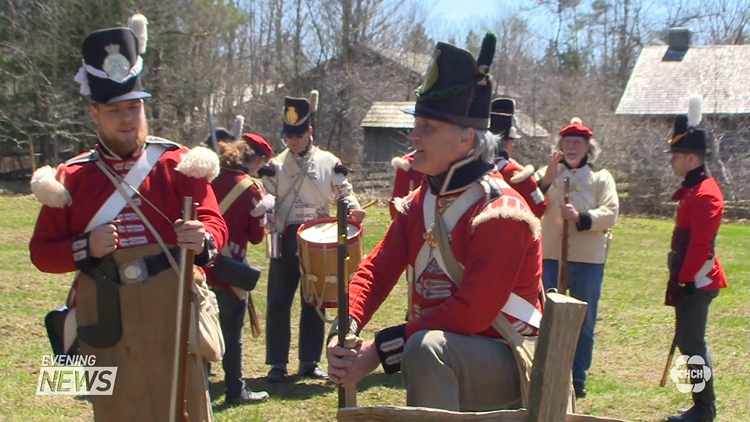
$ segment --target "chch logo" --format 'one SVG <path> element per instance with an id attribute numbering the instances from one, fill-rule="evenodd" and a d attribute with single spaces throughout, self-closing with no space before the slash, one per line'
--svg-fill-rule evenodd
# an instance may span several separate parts
<path id="1" fill-rule="evenodd" d="M 698 393 L 704 390 L 707 382 L 711 379 L 712 375 L 711 368 L 707 366 L 703 357 L 696 355 L 690 356 L 682 355 L 677 358 L 674 366 L 670 371 L 670 377 L 676 383 L 676 387 L 680 392 L 685 393 L 691 392 Z"/>

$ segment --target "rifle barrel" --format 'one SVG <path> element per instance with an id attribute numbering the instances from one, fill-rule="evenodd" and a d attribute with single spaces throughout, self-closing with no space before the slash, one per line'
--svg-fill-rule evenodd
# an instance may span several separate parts
<path id="1" fill-rule="evenodd" d="M 337 219 L 338 235 L 337 254 L 338 276 L 338 344 L 343 347 L 352 348 L 356 345 L 356 339 L 347 338 L 349 330 L 348 275 L 348 223 L 347 219 L 348 209 L 348 201 L 342 197 L 337 200 Z M 356 406 L 356 387 L 348 388 L 339 385 L 338 390 L 339 408 L 350 407 Z"/>
<path id="2" fill-rule="evenodd" d="M 170 407 L 171 415 L 170 420 L 175 422 L 180 421 L 187 422 L 188 416 L 185 405 L 187 380 L 187 357 L 190 321 L 191 299 L 191 284 L 193 280 L 194 251 L 187 248 L 181 248 L 180 255 L 180 269 L 178 285 L 177 321 L 172 386 L 170 397 Z M 192 197 L 184 197 L 183 216 L 183 221 L 194 219 L 198 204 L 192 202 Z"/>
<path id="3" fill-rule="evenodd" d="M 562 242 L 561 249 L 560 268 L 558 280 L 558 289 L 559 293 L 565 295 L 567 291 L 568 279 L 568 250 L 569 228 L 569 222 L 566 218 L 563 222 Z M 570 182 L 568 177 L 563 178 L 564 190 L 564 201 L 565 205 L 569 205 L 569 196 Z"/>

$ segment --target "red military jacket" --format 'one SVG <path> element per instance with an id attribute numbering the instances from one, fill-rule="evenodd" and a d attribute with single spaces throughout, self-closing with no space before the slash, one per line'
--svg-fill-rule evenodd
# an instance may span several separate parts
<path id="1" fill-rule="evenodd" d="M 712 290 L 728 287 L 725 275 L 719 260 L 714 251 L 715 239 L 722 221 L 724 210 L 724 200 L 723 195 L 715 179 L 711 177 L 707 177 L 700 167 L 688 173 L 682 187 L 673 195 L 673 199 L 679 201 L 676 216 L 676 233 L 679 229 L 690 230 L 686 250 L 679 273 L 679 283 L 696 282 L 696 288 Z"/>
<path id="2" fill-rule="evenodd" d="M 236 185 L 244 181 L 251 181 L 251 185 L 241 193 L 223 214 L 228 230 L 229 235 L 227 243 L 232 258 L 243 262 L 246 257 L 246 249 L 248 242 L 254 245 L 261 243 L 265 232 L 265 214 L 269 207 L 269 198 L 265 189 L 260 181 L 252 178 L 240 170 L 222 168 L 218 177 L 210 183 L 220 204 Z M 209 286 L 233 293 L 231 286 L 218 280 L 212 269 L 208 268 L 206 272 Z M 274 204 L 270 202 L 270 209 Z"/>
<path id="3" fill-rule="evenodd" d="M 411 163 L 414 161 L 413 154 L 408 154 L 402 157 L 395 157 L 391 162 L 396 170 L 393 185 L 393 189 L 390 204 L 390 209 L 391 217 L 393 220 L 398 213 L 394 204 L 394 199 L 406 197 L 408 194 L 421 185 L 424 174 L 411 168 Z"/>
<path id="4" fill-rule="evenodd" d="M 495 198 L 486 194 L 471 204 L 457 220 L 450 234 L 452 252 L 466 270 L 459 288 L 438 267 L 436 260 L 431 259 L 420 274 L 416 274 L 413 284 L 411 318 L 406 324 L 382 330 L 376 338 L 380 357 L 388 373 L 396 372 L 400 366 L 399 352 L 403 349 L 392 345 L 403 345 L 410 336 L 421 330 L 441 330 L 464 335 L 480 335 L 500 337 L 491 324 L 509 299 L 511 293 L 515 293 L 541 312 L 540 294 L 542 290 L 541 279 L 542 262 L 539 220 L 534 216 L 521 196 L 504 182 L 501 175 L 495 171 L 485 178 L 484 188 L 495 185 Z M 446 180 L 440 193 L 435 196 L 427 194 L 431 187 L 426 177 L 420 187 L 407 197 L 384 237 L 362 262 L 349 287 L 349 309 L 354 331 L 367 324 L 393 288 L 407 265 L 414 266 L 418 264 L 420 251 L 433 234 L 425 225 L 425 210 L 438 204 L 441 213 L 474 183 L 461 182 L 460 169 L 452 173 L 457 180 Z M 509 321 L 523 334 L 537 334 L 532 328 L 510 316 Z"/>
<path id="5" fill-rule="evenodd" d="M 539 188 L 537 181 L 533 175 L 534 171 L 532 166 L 523 167 L 515 159 L 502 157 L 496 163 L 501 173 L 508 184 L 522 195 L 530 207 L 535 216 L 539 218 L 543 216 L 547 206 L 547 201 L 545 196 Z"/>
<path id="6" fill-rule="evenodd" d="M 188 152 L 187 148 L 158 138 L 149 137 L 142 151 L 135 156 L 125 159 L 114 157 L 98 146 L 94 153 L 86 152 L 58 166 L 56 179 L 63 185 L 71 200 L 63 206 L 44 205 L 40 211 L 30 243 L 31 262 L 41 271 L 52 273 L 65 273 L 77 270 L 73 255 L 73 244 L 79 236 L 85 233 L 88 224 L 107 199 L 115 192 L 115 187 L 94 161 L 96 156 L 121 176 L 127 173 L 141 154 L 145 154 L 148 148 L 166 147 L 166 151 L 160 157 L 143 181 L 133 199 L 167 244 L 176 244 L 177 240 L 173 222 L 182 218 L 183 198 L 190 195 L 199 205 L 197 210 L 198 219 L 204 223 L 206 232 L 212 236 L 215 247 L 221 249 L 226 241 L 227 229 L 208 181 L 205 177 L 192 177 L 174 169 Z M 126 204 L 117 216 L 119 241 L 118 248 L 126 248 L 157 243 L 153 236 L 130 206 Z"/>

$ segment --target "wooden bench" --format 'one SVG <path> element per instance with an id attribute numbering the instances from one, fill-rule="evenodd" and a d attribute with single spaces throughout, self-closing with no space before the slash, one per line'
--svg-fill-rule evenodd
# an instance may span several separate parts
<path id="1" fill-rule="evenodd" d="M 579 333 L 585 314 L 587 304 L 573 298 L 555 293 L 550 293 L 547 297 L 546 306 L 534 355 L 534 362 L 530 378 L 530 389 L 527 409 L 515 410 L 503 410 L 484 412 L 457 412 L 426 408 L 410 407 L 392 407 L 388 406 L 343 408 L 338 410 L 337 419 L 342 422 L 377 421 L 416 421 L 445 422 L 468 421 L 501 422 L 520 421 L 537 422 L 553 422 L 620 421 L 616 419 L 610 419 L 572 413 L 569 406 L 571 386 L 571 370 Z"/>

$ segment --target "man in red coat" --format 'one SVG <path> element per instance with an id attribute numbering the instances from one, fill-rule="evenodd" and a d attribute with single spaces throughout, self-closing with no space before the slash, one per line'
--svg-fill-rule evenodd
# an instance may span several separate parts
<path id="1" fill-rule="evenodd" d="M 491 118 L 490 131 L 498 136 L 498 156 L 495 161 L 498 169 L 510 186 L 519 192 L 527 202 L 535 215 L 539 218 L 543 217 L 547 204 L 547 200 L 539 188 L 537 181 L 534 176 L 534 169 L 532 165 L 523 166 L 511 157 L 515 141 L 522 139 L 513 124 L 515 105 L 514 100 L 507 98 L 497 98 L 491 102 Z"/>
<path id="2" fill-rule="evenodd" d="M 521 196 L 506 184 L 494 164 L 494 136 L 488 131 L 492 81 L 488 73 L 494 52 L 491 33 L 487 33 L 478 61 L 469 52 L 445 43 L 438 43 L 414 108 L 406 111 L 415 115 L 415 127 L 408 136 L 415 149 L 413 168 L 427 175 L 419 187 L 405 198 L 384 237 L 362 262 L 349 287 L 350 325 L 344 328 L 357 336 L 389 294 L 408 265 L 414 268 L 415 280 L 412 291 L 411 319 L 407 323 L 382 329 L 373 340 L 358 339 L 356 349 L 348 350 L 329 340 L 328 355 L 330 380 L 349 387 L 371 373 L 380 362 L 388 374 L 401 371 L 407 392 L 406 405 L 458 410 L 478 411 L 504 408 L 518 404 L 521 399 L 521 383 L 513 350 L 500 340 L 497 325 L 506 325 L 511 336 L 536 335 L 541 315 L 541 251 L 539 222 Z"/>
<path id="3" fill-rule="evenodd" d="M 414 159 L 414 151 L 401 157 L 394 157 L 391 162 L 396 171 L 394 178 L 392 194 L 390 203 L 389 203 L 391 218 L 393 221 L 398 213 L 396 203 L 406 196 L 412 191 L 421 185 L 424 174 L 412 168 L 412 163 Z"/>
<path id="4" fill-rule="evenodd" d="M 716 415 L 714 384 L 715 373 L 709 377 L 703 372 L 704 366 L 713 369 L 711 357 L 705 336 L 710 302 L 717 297 L 720 289 L 728 287 L 725 275 L 715 251 L 715 243 L 724 212 L 724 201 L 722 193 L 715 179 L 709 176 L 705 160 L 708 149 L 706 131 L 699 126 L 701 118 L 700 97 L 691 97 L 688 116 L 682 115 L 675 117 L 673 134 L 669 144 L 670 163 L 675 175 L 683 179 L 682 187 L 673 195 L 673 199 L 679 201 L 669 257 L 670 277 L 666 294 L 666 304 L 675 307 L 675 340 L 680 352 L 688 358 L 687 365 L 689 369 L 697 369 L 698 377 L 687 380 L 684 384 L 692 384 L 692 397 L 694 405 L 684 414 L 667 418 L 673 422 L 713 421 Z"/>
<path id="5" fill-rule="evenodd" d="M 82 354 L 95 357 L 97 366 L 113 366 L 118 368 L 113 395 L 91 395 L 95 419 L 105 421 L 168 420 L 174 366 L 178 288 L 177 246 L 195 251 L 195 265 L 208 266 L 226 242 L 227 229 L 209 182 L 218 172 L 218 160 L 210 150 L 200 147 L 190 150 L 178 144 L 149 135 L 143 100 L 151 95 L 143 91 L 139 75 L 143 65 L 141 54 L 145 53 L 145 17 L 136 14 L 133 19 L 134 28 L 113 28 L 92 32 L 83 41 L 83 65 L 75 79 L 80 85 L 81 93 L 92 97 L 89 110 L 97 128 L 98 141 L 92 149 L 60 165 L 56 171 L 47 166 L 40 168 L 32 177 L 32 190 L 43 204 L 29 246 L 32 263 L 42 272 L 55 273 L 77 272 L 67 303 L 63 337 L 55 352 L 69 353 L 76 337 Z M 212 416 L 206 381 L 204 349 L 188 345 L 186 369 L 186 409 L 192 421 L 210 421 Z M 182 220 L 183 204 L 186 196 L 198 203 L 196 219 Z M 202 270 L 195 269 L 190 285 L 199 293 L 207 290 Z M 192 306 L 210 307 L 205 295 Z"/>
<path id="6" fill-rule="evenodd" d="M 262 242 L 265 233 L 266 213 L 274 207 L 274 196 L 268 195 L 260 180 L 252 178 L 249 174 L 255 175 L 273 154 L 269 144 L 259 134 L 243 134 L 243 139 L 235 140 L 234 135 L 219 127 L 216 132 L 220 154 L 221 173 L 211 183 L 228 228 L 229 235 L 227 243 L 215 266 L 207 269 L 207 281 L 216 294 L 219 307 L 221 328 L 225 341 L 225 352 L 222 362 L 225 378 L 225 402 L 231 405 L 265 402 L 269 396 L 264 390 L 255 392 L 247 390 L 242 373 L 242 356 L 244 323 L 249 301 L 252 303 L 250 292 L 257 282 L 259 272 L 245 262 L 248 243 L 256 245 Z M 258 316 L 251 314 L 251 319 Z"/>

